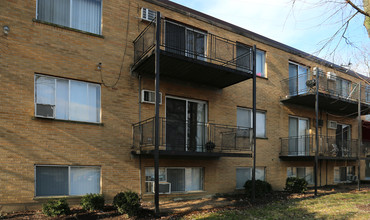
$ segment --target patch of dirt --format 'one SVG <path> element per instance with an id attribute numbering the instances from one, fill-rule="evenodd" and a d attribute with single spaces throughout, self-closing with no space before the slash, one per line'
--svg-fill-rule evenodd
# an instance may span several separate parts
<path id="1" fill-rule="evenodd" d="M 370 212 L 370 204 L 367 204 L 363 205 L 358 205 L 357 208 L 363 211 Z"/>

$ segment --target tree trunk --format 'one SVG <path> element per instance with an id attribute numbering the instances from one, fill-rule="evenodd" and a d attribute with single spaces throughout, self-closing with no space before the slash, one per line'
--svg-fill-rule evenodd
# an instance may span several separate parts
<path id="1" fill-rule="evenodd" d="M 366 16 L 365 17 L 364 25 L 367 30 L 369 38 L 370 38 L 370 17 Z M 363 0 L 364 10 L 366 13 L 370 14 L 370 0 Z"/>

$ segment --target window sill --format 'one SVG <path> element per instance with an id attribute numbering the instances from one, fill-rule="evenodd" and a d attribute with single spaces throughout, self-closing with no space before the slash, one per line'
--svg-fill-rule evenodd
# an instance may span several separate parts
<path id="1" fill-rule="evenodd" d="M 56 199 L 80 199 L 84 196 L 82 195 L 66 195 L 64 196 L 36 196 L 32 199 L 35 200 L 41 200 Z"/>
<path id="2" fill-rule="evenodd" d="M 164 193 L 159 195 L 177 195 L 192 194 L 198 194 L 207 192 L 203 190 L 202 190 L 199 190 L 195 191 L 188 191 L 178 192 Z M 151 193 L 145 192 L 144 195 L 149 196 L 154 195 L 154 193 Z"/>
<path id="3" fill-rule="evenodd" d="M 268 140 L 268 137 L 256 137 L 256 139 L 259 139 Z"/>
<path id="4" fill-rule="evenodd" d="M 256 76 L 256 78 L 258 78 L 268 80 L 268 77 Z"/>
<path id="5" fill-rule="evenodd" d="M 88 35 L 104 39 L 104 36 L 99 34 L 92 33 L 90 32 L 84 31 L 77 29 L 57 24 L 44 21 L 33 18 L 32 21 L 36 23 L 44 24 L 45 25 L 49 25 L 55 27 L 72 31 Z"/>
<path id="6" fill-rule="evenodd" d="M 54 121 L 63 122 L 79 124 L 86 124 L 100 126 L 104 126 L 104 123 L 100 123 L 88 122 L 78 121 L 66 120 L 50 118 L 46 118 L 34 116 L 33 118 L 32 116 L 32 120 L 39 120 Z"/>

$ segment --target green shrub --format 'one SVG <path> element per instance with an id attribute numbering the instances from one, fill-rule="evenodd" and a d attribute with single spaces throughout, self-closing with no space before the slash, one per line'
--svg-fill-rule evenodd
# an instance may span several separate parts
<path id="1" fill-rule="evenodd" d="M 286 180 L 286 185 L 285 190 L 292 193 L 303 193 L 307 190 L 307 186 L 308 184 L 306 180 L 302 178 L 294 177 L 288 177 Z"/>
<path id="2" fill-rule="evenodd" d="M 104 196 L 100 194 L 88 194 L 84 196 L 83 196 L 81 200 L 81 205 L 84 210 L 90 211 L 99 210 L 103 210 L 105 201 L 104 198 Z"/>
<path id="3" fill-rule="evenodd" d="M 42 213 L 48 216 L 53 216 L 66 215 L 70 213 L 70 209 L 66 200 L 64 199 L 59 199 L 55 200 L 49 200 L 47 203 L 43 204 Z"/>
<path id="4" fill-rule="evenodd" d="M 139 212 L 141 208 L 140 199 L 137 193 L 131 191 L 127 191 L 125 192 L 121 192 L 116 195 L 113 200 L 113 204 L 117 209 L 120 214 L 124 214 L 125 213 L 129 215 L 127 216 L 136 216 Z"/>
<path id="5" fill-rule="evenodd" d="M 262 197 L 266 195 L 267 194 L 272 192 L 272 189 L 271 184 L 268 183 L 268 182 L 260 180 L 256 180 L 255 183 L 255 196 L 258 197 Z M 246 191 L 247 196 L 251 197 L 252 195 L 252 180 L 247 180 L 244 186 L 244 187 Z"/>

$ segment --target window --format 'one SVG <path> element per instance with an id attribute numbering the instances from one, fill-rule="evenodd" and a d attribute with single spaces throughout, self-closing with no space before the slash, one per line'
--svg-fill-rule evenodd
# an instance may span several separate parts
<path id="1" fill-rule="evenodd" d="M 91 122 L 100 123 L 100 85 L 96 84 L 60 78 L 39 75 L 35 75 L 35 115 L 39 117 L 45 117 L 66 120 Z"/>
<path id="2" fill-rule="evenodd" d="M 238 70 L 248 70 L 252 69 L 252 64 L 251 66 L 252 61 L 251 52 L 252 48 L 251 47 L 238 42 L 236 44 L 236 66 Z M 257 49 L 256 52 L 256 74 L 257 76 L 266 77 L 265 72 L 265 52 Z"/>
<path id="3" fill-rule="evenodd" d="M 351 88 L 351 82 L 347 80 L 341 78 L 337 78 L 336 81 L 336 90 L 338 95 L 344 97 L 344 98 L 348 98 L 350 96 Z"/>
<path id="4" fill-rule="evenodd" d="M 36 184 L 36 196 L 52 196 L 75 195 L 84 195 L 90 193 L 100 193 L 100 167 L 80 166 L 48 166 L 38 165 L 35 166 Z"/>
<path id="5" fill-rule="evenodd" d="M 237 126 L 240 127 L 245 127 L 252 128 L 253 124 L 252 110 L 250 109 L 237 107 Z M 258 137 L 262 138 L 266 137 L 266 113 L 261 111 L 257 111 L 256 114 L 256 137 Z"/>
<path id="6" fill-rule="evenodd" d="M 370 100 L 370 86 L 368 85 L 367 84 L 365 90 L 366 102 L 368 102 L 369 104 Z"/>
<path id="7" fill-rule="evenodd" d="M 196 191 L 203 190 L 203 168 L 196 167 L 190 168 L 179 168 L 170 167 L 166 168 L 159 168 L 159 180 L 160 184 L 169 183 L 171 184 L 171 192 L 177 192 Z M 154 168 L 149 167 L 145 169 L 146 181 L 146 193 L 154 193 Z"/>
<path id="8" fill-rule="evenodd" d="M 37 19 L 43 21 L 77 29 L 84 31 L 93 33 L 97 34 L 101 34 L 101 22 L 102 4 L 102 0 L 37 0 Z"/>
<path id="9" fill-rule="evenodd" d="M 304 178 L 308 183 L 309 184 L 313 184 L 314 178 L 313 171 L 313 167 L 288 167 L 287 170 L 287 177 L 293 177 Z"/>
<path id="10" fill-rule="evenodd" d="M 200 60 L 205 60 L 206 44 L 206 33 L 186 27 L 182 25 L 173 22 L 167 21 L 165 23 L 165 38 L 166 50 L 171 52 Z"/>
<path id="11" fill-rule="evenodd" d="M 308 67 L 303 66 L 292 62 L 289 62 L 289 95 L 294 96 L 292 95 L 297 95 L 306 93 L 307 91 L 306 81 L 308 80 Z"/>
<path id="12" fill-rule="evenodd" d="M 334 167 L 334 182 L 337 183 L 349 181 L 353 181 L 354 180 L 355 172 L 355 167 L 353 166 L 346 166 L 342 167 Z"/>
<path id="13" fill-rule="evenodd" d="M 243 189 L 244 187 L 245 182 L 249 180 L 252 180 L 252 174 L 253 168 L 251 167 L 244 167 L 242 168 L 236 168 L 236 189 Z M 256 167 L 256 180 L 265 180 L 265 168 L 263 167 Z"/>
<path id="14" fill-rule="evenodd" d="M 256 74 L 257 76 L 266 77 L 265 70 L 265 52 L 257 49 L 256 54 Z"/>

